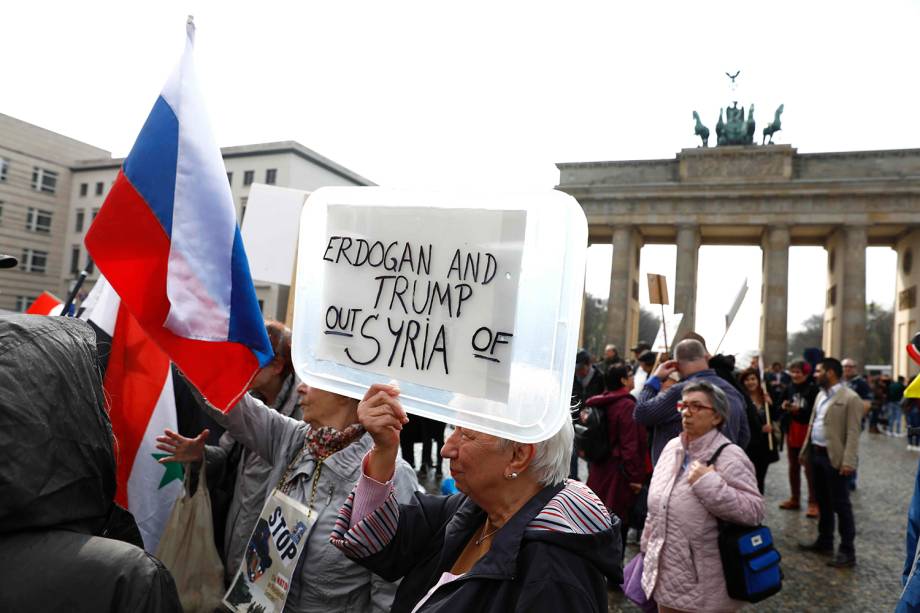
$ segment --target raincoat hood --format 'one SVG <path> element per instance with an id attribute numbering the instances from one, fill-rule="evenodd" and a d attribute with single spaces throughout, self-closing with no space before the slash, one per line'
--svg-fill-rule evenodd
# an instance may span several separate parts
<path id="1" fill-rule="evenodd" d="M 42 528 L 63 527 L 93 531 L 104 522 L 111 509 L 116 486 L 116 467 L 112 428 L 105 409 L 101 376 L 98 368 L 95 333 L 87 323 L 71 318 L 28 315 L 15 315 L 0 318 L 0 466 L 0 533 Z"/>

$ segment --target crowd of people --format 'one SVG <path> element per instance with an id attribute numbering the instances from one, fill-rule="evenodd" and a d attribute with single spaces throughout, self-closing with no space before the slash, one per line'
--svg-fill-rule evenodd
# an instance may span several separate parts
<path id="1" fill-rule="evenodd" d="M 654 354 L 645 342 L 635 345 L 631 359 L 621 358 L 616 347 L 608 344 L 603 359 L 596 364 L 587 350 L 578 352 L 572 400 L 577 407 L 575 452 L 588 462 L 587 484 L 620 520 L 626 543 L 639 543 L 637 558 L 627 561 L 627 596 L 635 600 L 636 586 L 628 585 L 630 576 L 642 579 L 640 598 L 657 604 L 659 610 L 734 610 L 744 603 L 728 597 L 717 546 L 717 526 L 720 521 L 755 525 L 763 520 L 766 473 L 784 451 L 788 461 L 789 496 L 778 507 L 789 512 L 805 511 L 807 517 L 817 519 L 815 539 L 798 545 L 802 551 L 828 555 L 827 566 L 845 568 L 856 565 L 855 524 L 849 494 L 855 487 L 861 431 L 905 437 L 909 425 L 920 424 L 920 408 L 916 400 L 904 399 L 905 380 L 882 374 L 863 379 L 854 360 L 818 355 L 784 364 L 774 363 L 762 373 L 756 356 L 746 368 L 737 368 L 733 356 L 710 355 L 701 336 L 691 334 L 673 347 L 673 356 Z M 599 408 L 607 422 L 603 434 L 609 437 L 608 456 L 598 457 L 590 437 L 602 435 L 593 425 Z M 731 443 L 712 466 L 706 461 L 723 443 Z M 577 477 L 577 464 L 573 456 L 570 477 Z M 918 449 L 916 438 L 910 437 L 907 449 Z M 801 481 L 804 471 L 806 484 L 804 504 Z"/>
<path id="2" fill-rule="evenodd" d="M 855 523 L 849 497 L 855 482 L 861 430 L 899 436 L 919 408 L 904 399 L 904 381 L 857 376 L 854 362 L 830 357 L 774 365 L 762 374 L 755 364 L 738 369 L 732 356 L 710 355 L 702 338 L 692 334 L 673 346 L 673 355 L 657 355 L 641 342 L 625 360 L 612 345 L 597 364 L 586 350 L 578 351 L 573 388 L 573 423 L 545 441 L 528 445 L 457 426 L 444 441 L 444 430 L 405 414 L 396 385 L 373 385 L 361 401 L 299 383 L 291 364 L 291 332 L 277 321 L 265 325 L 275 356 L 252 380 L 250 391 L 227 414 L 215 409 L 186 381 L 194 411 L 213 427 L 194 432 L 165 431 L 158 439 L 163 463 L 184 462 L 193 475 L 205 470 L 212 493 L 216 545 L 225 569 L 226 589 L 240 572 L 253 572 L 250 540 L 267 496 L 277 490 L 316 514 L 303 535 L 304 553 L 292 569 L 285 611 L 389 611 L 402 612 L 607 610 L 608 589 L 621 589 L 649 611 L 736 610 L 746 603 L 729 593 L 718 535 L 724 523 L 755 527 L 765 519 L 765 475 L 784 450 L 789 461 L 789 496 L 779 508 L 817 518 L 814 539 L 799 545 L 802 550 L 827 557 L 827 565 L 842 569 L 856 564 Z M 96 473 L 101 490 L 87 493 L 85 506 L 59 505 L 53 495 L 9 491 L 0 512 L 0 529 L 18 529 L 17 539 L 0 539 L 0 548 L 28 547 L 35 557 L 65 541 L 76 559 L 108 577 L 96 596 L 139 610 L 179 611 L 174 582 L 157 560 L 139 549 L 137 531 L 113 502 L 114 456 L 91 330 L 75 319 L 24 316 L 0 323 L 0 358 L 18 366 L 7 370 L 6 403 L 29 411 L 87 445 L 73 479 Z M 412 465 L 420 431 L 428 443 L 419 470 L 442 472 L 443 463 L 430 457 L 432 442 L 439 446 L 459 494 L 426 494 Z M 40 469 L 53 454 L 34 454 L 34 443 L 23 429 L 7 438 L 24 470 Z M 29 392 L 23 365 L 56 384 L 38 401 Z M 33 585 L 23 577 L 21 586 L 0 596 L 0 602 L 21 607 Z M 56 400 L 67 395 L 73 418 L 53 417 Z M 51 610 L 60 604 L 50 590 L 37 596 Z M 580 459 L 588 459 L 586 480 L 579 480 Z M 624 543 L 638 544 L 638 554 L 626 557 Z M 120 581 L 135 592 L 114 597 Z M 0 565 L 8 576 L 17 576 L 19 566 Z M 805 473 L 807 499 L 802 503 L 801 472 Z"/>

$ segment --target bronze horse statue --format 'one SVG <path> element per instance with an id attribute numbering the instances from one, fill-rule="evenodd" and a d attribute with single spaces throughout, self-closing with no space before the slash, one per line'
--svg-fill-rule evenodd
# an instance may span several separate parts
<path id="1" fill-rule="evenodd" d="M 770 137 L 770 144 L 773 144 L 773 135 L 777 132 L 781 130 L 781 122 L 780 117 L 784 110 L 784 104 L 780 104 L 775 113 L 775 117 L 772 123 L 763 129 L 763 140 L 762 144 L 766 144 L 767 135 Z"/>
<path id="2" fill-rule="evenodd" d="M 708 141 L 710 133 L 709 129 L 702 124 L 699 114 L 695 111 L 693 111 L 693 117 L 696 123 L 695 126 L 695 134 L 701 137 L 703 147 L 708 147 Z"/>

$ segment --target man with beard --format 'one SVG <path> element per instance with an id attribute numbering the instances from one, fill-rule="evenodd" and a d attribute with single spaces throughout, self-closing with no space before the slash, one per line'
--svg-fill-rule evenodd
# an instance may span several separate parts
<path id="1" fill-rule="evenodd" d="M 855 566 L 855 525 L 849 496 L 848 477 L 855 472 L 858 458 L 860 425 L 863 414 L 863 401 L 842 381 L 843 367 L 837 359 L 828 357 L 818 364 L 815 371 L 815 379 L 820 389 L 815 401 L 807 439 L 801 453 L 803 457 L 811 457 L 815 492 L 819 509 L 819 533 L 815 542 L 799 545 L 802 550 L 833 555 L 835 514 L 841 539 L 837 555 L 828 562 L 829 566 L 840 568 Z"/>

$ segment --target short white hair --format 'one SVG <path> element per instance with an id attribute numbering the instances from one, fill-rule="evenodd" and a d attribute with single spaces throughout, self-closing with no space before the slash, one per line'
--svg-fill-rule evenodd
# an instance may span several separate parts
<path id="1" fill-rule="evenodd" d="M 556 434 L 546 440 L 534 444 L 535 452 L 529 467 L 536 481 L 544 486 L 553 486 L 562 483 L 568 476 L 570 469 L 570 461 L 573 449 L 574 439 L 574 429 L 568 419 Z M 499 439 L 501 448 L 504 449 L 512 445 L 519 445 L 521 444 L 505 439 Z"/>

